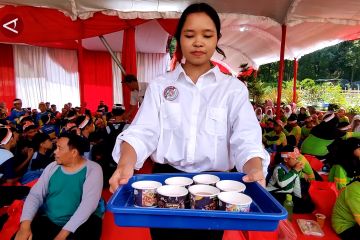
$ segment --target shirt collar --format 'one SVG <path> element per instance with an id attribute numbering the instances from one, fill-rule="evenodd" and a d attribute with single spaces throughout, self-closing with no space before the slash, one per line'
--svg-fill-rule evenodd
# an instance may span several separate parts
<path id="1" fill-rule="evenodd" d="M 284 169 L 287 174 L 290 170 L 285 164 L 281 163 L 279 165 Z"/>
<path id="2" fill-rule="evenodd" d="M 222 74 L 218 66 L 215 66 L 199 77 L 204 76 L 209 76 L 206 78 L 208 82 L 215 83 L 221 78 L 221 74 Z M 176 81 L 180 80 L 182 77 L 182 79 L 186 79 L 186 74 L 181 64 L 178 64 L 174 70 L 173 72 L 173 76 L 175 80 Z"/>

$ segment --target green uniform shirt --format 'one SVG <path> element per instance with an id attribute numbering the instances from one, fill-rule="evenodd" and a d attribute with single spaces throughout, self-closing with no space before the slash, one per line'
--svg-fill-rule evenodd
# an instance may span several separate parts
<path id="1" fill-rule="evenodd" d="M 347 177 L 347 173 L 344 168 L 340 165 L 335 165 L 331 167 L 328 177 L 328 181 L 330 182 L 334 182 L 335 183 L 338 190 L 339 190 L 345 187 L 351 180 L 351 179 Z M 360 202 L 359 203 L 360 205 Z"/>
<path id="2" fill-rule="evenodd" d="M 332 226 L 336 233 L 339 234 L 352 227 L 357 224 L 357 219 L 359 222 L 360 216 L 360 181 L 355 181 L 347 186 L 340 194 L 337 200 L 333 209 L 332 220 Z"/>
<path id="3" fill-rule="evenodd" d="M 334 140 L 333 139 L 329 140 L 322 139 L 317 137 L 312 134 L 310 134 L 303 142 L 301 146 L 301 153 L 306 154 L 308 154 L 318 156 L 324 156 L 328 154 L 328 151 L 327 146 L 331 144 Z M 352 137 L 356 138 L 360 138 L 360 132 L 347 132 L 341 139 L 345 140 Z"/>
<path id="4" fill-rule="evenodd" d="M 295 126 L 295 128 L 294 126 L 290 132 L 285 131 L 287 130 L 285 128 L 284 131 L 286 135 L 286 136 L 290 136 L 291 135 L 295 136 L 297 143 L 298 144 L 301 137 L 301 128 L 299 126 Z"/>
<path id="5" fill-rule="evenodd" d="M 299 172 L 293 169 L 289 169 L 287 166 L 282 163 L 281 163 L 275 167 L 272 177 L 271 177 L 267 186 L 266 189 L 271 192 L 274 191 L 278 193 L 294 193 L 294 195 L 300 198 L 301 198 L 301 187 L 300 183 Z"/>
<path id="6" fill-rule="evenodd" d="M 339 122 L 345 122 L 349 123 L 349 118 L 346 116 L 342 116 L 344 117 L 339 118 Z"/>
<path id="7" fill-rule="evenodd" d="M 327 146 L 331 144 L 334 140 L 327 140 L 319 138 L 311 134 L 303 141 L 303 142 L 301 146 L 301 153 L 306 154 L 308 154 L 318 156 L 324 156 L 328 154 L 328 151 Z"/>
<path id="8" fill-rule="evenodd" d="M 315 176 L 312 168 L 310 164 L 306 158 L 306 157 L 300 154 L 300 155 L 297 159 L 298 161 L 303 163 L 304 165 L 304 167 L 300 173 L 300 178 L 304 178 L 306 174 L 307 175 L 307 179 L 310 180 L 315 180 Z"/>
<path id="9" fill-rule="evenodd" d="M 301 129 L 301 135 L 302 139 L 304 139 L 309 136 L 310 132 L 312 128 L 308 128 L 305 126 L 304 125 Z"/>
<path id="10" fill-rule="evenodd" d="M 275 130 L 270 132 L 263 135 L 263 142 L 267 145 L 274 145 L 274 144 L 278 146 L 280 145 L 285 146 L 287 145 L 286 135 L 282 132 L 279 133 L 281 134 L 276 134 Z M 271 137 L 269 138 L 277 136 L 279 138 L 276 140 L 270 140 L 266 138 L 266 136 Z"/>

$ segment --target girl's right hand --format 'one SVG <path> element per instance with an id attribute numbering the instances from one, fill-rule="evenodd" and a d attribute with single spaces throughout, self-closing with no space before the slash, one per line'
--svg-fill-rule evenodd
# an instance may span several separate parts
<path id="1" fill-rule="evenodd" d="M 128 183 L 129 179 L 133 176 L 134 170 L 134 165 L 128 162 L 124 164 L 119 164 L 117 168 L 114 172 L 112 176 L 109 180 L 110 188 L 110 192 L 113 193 L 115 192 L 118 187 L 124 185 Z"/>

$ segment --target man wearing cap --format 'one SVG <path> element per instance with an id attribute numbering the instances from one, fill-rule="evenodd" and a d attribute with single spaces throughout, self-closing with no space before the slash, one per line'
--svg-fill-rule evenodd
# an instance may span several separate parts
<path id="1" fill-rule="evenodd" d="M 125 107 L 121 104 L 114 104 L 113 108 L 112 109 L 112 116 L 109 120 L 106 129 L 107 133 L 109 136 L 108 140 L 112 146 L 113 147 L 116 141 L 117 136 L 124 130 L 126 129 L 125 126 L 127 123 L 124 121 L 123 116 L 124 112 L 125 114 Z"/>
<path id="2" fill-rule="evenodd" d="M 22 103 L 21 99 L 14 99 L 13 103 L 14 105 L 14 107 L 10 114 L 9 119 L 13 124 L 17 124 L 20 117 L 21 116 L 26 114 L 26 110 L 22 108 Z"/>
<path id="3" fill-rule="evenodd" d="M 47 111 L 47 110 L 46 106 L 44 102 L 40 102 L 39 105 L 39 109 L 40 111 L 41 112 L 37 113 L 35 123 L 36 124 L 39 126 L 42 126 L 44 124 L 41 120 L 41 117 L 45 115 L 46 115 L 50 114 Z"/>
<path id="4" fill-rule="evenodd" d="M 136 110 L 141 104 L 143 101 L 145 94 L 146 89 L 148 85 L 148 83 L 142 82 L 138 82 L 136 76 L 129 74 L 124 77 L 124 81 L 125 85 L 129 88 L 131 92 L 130 95 L 130 106 L 129 110 L 125 112 L 124 116 L 123 116 L 125 120 L 128 120 Z"/>

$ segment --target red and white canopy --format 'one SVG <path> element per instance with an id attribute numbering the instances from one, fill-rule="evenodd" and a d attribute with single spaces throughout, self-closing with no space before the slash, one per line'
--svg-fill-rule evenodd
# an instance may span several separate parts
<path id="1" fill-rule="evenodd" d="M 225 51 L 227 57 L 224 61 L 235 70 L 243 63 L 248 63 L 256 68 L 260 65 L 279 60 L 281 37 L 281 26 L 286 24 L 287 28 L 285 59 L 299 58 L 304 55 L 324 47 L 332 45 L 345 40 L 352 40 L 360 37 L 360 1 L 356 0 L 224 0 L 220 1 L 212 0 L 204 0 L 219 12 L 222 22 L 222 37 L 219 43 L 220 47 Z M 171 19 L 179 17 L 184 8 L 194 1 L 166 0 L 131 0 L 117 1 L 79 0 L 30 0 L 25 3 L 21 0 L 0 0 L 0 20 L 2 24 L 7 16 L 13 14 L 22 18 L 23 22 L 22 36 L 7 37 L 0 30 L 0 42 L 22 43 L 46 46 L 76 48 L 75 40 L 83 39 L 83 46 L 88 49 L 105 50 L 96 36 L 105 35 L 113 49 L 120 51 L 122 44 L 121 30 L 131 25 L 136 26 L 136 47 L 138 52 L 164 52 L 168 33 L 158 21 L 147 21 L 151 19 Z M 219 55 L 215 55 L 215 59 L 221 59 Z M 121 21 L 126 18 L 132 21 Z"/>

